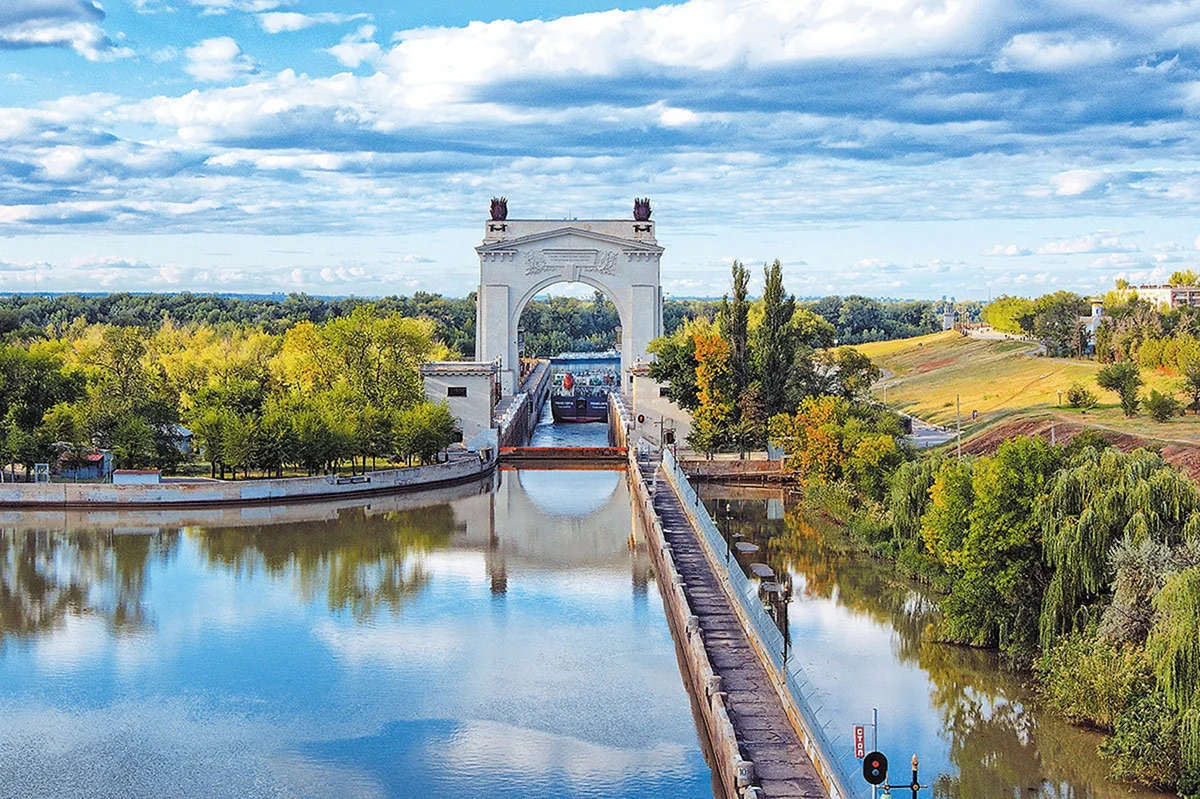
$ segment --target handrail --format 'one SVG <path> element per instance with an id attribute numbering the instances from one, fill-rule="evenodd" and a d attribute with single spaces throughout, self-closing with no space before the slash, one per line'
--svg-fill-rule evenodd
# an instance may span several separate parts
<path id="1" fill-rule="evenodd" d="M 826 778 L 826 785 L 834 799 L 847 799 L 865 794 L 847 771 L 844 761 L 854 751 L 848 738 L 842 746 L 837 745 L 839 738 L 831 739 L 824 730 L 832 720 L 823 722 L 807 700 L 804 690 L 808 685 L 810 697 L 815 692 L 815 688 L 798 662 L 784 658 L 785 639 L 775 622 L 768 614 L 758 595 L 758 587 L 745 574 L 735 559 L 724 562 L 721 576 L 726 579 L 743 612 L 740 616 L 748 622 L 747 633 L 757 638 L 760 650 L 768 656 L 776 675 L 784 685 L 811 745 L 806 747 L 809 755 Z M 663 448 L 663 464 L 702 535 L 701 540 L 708 548 L 713 561 L 720 563 L 719 553 L 726 548 L 726 541 L 714 522 L 669 448 Z M 835 755 L 838 751 L 845 753 L 840 758 Z"/>

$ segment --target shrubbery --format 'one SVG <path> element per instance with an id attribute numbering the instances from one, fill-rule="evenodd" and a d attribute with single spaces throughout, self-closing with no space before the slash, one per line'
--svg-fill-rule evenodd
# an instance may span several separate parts
<path id="1" fill-rule="evenodd" d="M 1182 404 L 1171 395 L 1161 393 L 1156 390 L 1151 390 L 1148 396 L 1143 400 L 1143 404 L 1152 419 L 1158 422 L 1165 422 L 1178 415 L 1182 412 Z"/>
<path id="2" fill-rule="evenodd" d="M 1073 408 L 1082 409 L 1086 410 L 1095 407 L 1098 401 L 1095 394 L 1080 383 L 1074 383 L 1067 389 L 1066 396 L 1068 404 Z"/>

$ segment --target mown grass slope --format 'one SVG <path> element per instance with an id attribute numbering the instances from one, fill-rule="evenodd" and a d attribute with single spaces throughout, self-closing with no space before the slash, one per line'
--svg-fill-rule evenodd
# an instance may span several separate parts
<path id="1" fill-rule="evenodd" d="M 972 339 L 953 331 L 918 337 L 856 346 L 884 370 L 885 378 L 875 385 L 875 394 L 890 406 L 937 424 L 954 426 L 956 396 L 961 398 L 964 439 L 1005 420 L 1056 417 L 1068 421 L 1163 441 L 1200 443 L 1200 417 L 1190 414 L 1159 424 L 1143 413 L 1131 418 L 1124 417 L 1115 394 L 1099 388 L 1094 379 L 1100 365 L 1093 361 L 1040 357 L 1037 345 L 1022 341 Z M 1085 412 L 1066 407 L 1065 392 L 1075 381 L 1084 384 L 1099 398 L 1099 406 Z M 1181 395 L 1179 377 L 1143 370 L 1144 393 L 1152 388 Z M 1059 391 L 1063 394 L 1060 408 Z"/>

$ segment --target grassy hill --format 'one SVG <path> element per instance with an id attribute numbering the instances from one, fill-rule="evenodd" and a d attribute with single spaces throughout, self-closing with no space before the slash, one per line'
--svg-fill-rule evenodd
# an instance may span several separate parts
<path id="1" fill-rule="evenodd" d="M 1116 394 L 1099 388 L 1094 381 L 1100 365 L 1093 361 L 1051 358 L 1036 355 L 1037 345 L 1021 341 L 971 339 L 952 331 L 907 339 L 856 346 L 882 369 L 886 377 L 876 385 L 876 395 L 890 406 L 938 424 L 954 426 L 956 396 L 961 397 L 964 439 L 1000 424 L 1057 418 L 1073 426 L 1080 424 L 1166 443 L 1200 444 L 1200 417 L 1191 414 L 1158 424 L 1144 414 L 1128 419 L 1121 412 Z M 1074 382 L 1083 383 L 1099 397 L 1100 406 L 1085 412 L 1066 407 L 1065 390 Z M 1179 392 L 1180 378 L 1143 370 L 1144 390 Z M 1065 395 L 1059 407 L 1059 391 Z"/>

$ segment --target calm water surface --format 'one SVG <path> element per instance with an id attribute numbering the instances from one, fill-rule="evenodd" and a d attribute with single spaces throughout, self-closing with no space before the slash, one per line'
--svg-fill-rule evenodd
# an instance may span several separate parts
<path id="1" fill-rule="evenodd" d="M 0 523 L 0 797 L 408 797 L 594 797 L 712 797 L 711 782 L 648 559 L 627 544 L 634 527 L 623 473 L 505 471 L 493 482 L 447 490 L 434 498 L 391 497 L 365 504 L 170 513 L 4 514 Z"/>
<path id="2" fill-rule="evenodd" d="M 852 724 L 870 722 L 873 706 L 880 712 L 879 747 L 890 758 L 894 780 L 908 782 L 911 755 L 919 754 L 921 782 L 934 782 L 933 796 L 961 799 L 1115 799 L 1119 797 L 1163 797 L 1105 781 L 1106 766 L 1095 753 L 1101 737 L 1071 726 L 1032 705 L 1033 696 L 1024 676 L 1002 669 L 991 653 L 933 643 L 925 638 L 926 629 L 935 619 L 935 603 L 918 585 L 897 577 L 888 564 L 856 554 L 839 529 L 795 506 L 786 507 L 778 493 L 708 485 L 701 494 L 718 525 L 764 547 L 761 552 L 742 561 L 767 560 L 777 572 L 792 575 L 794 594 L 786 615 L 794 652 L 818 691 L 813 701 L 849 752 Z M 859 762 L 849 761 L 855 775 Z"/>

